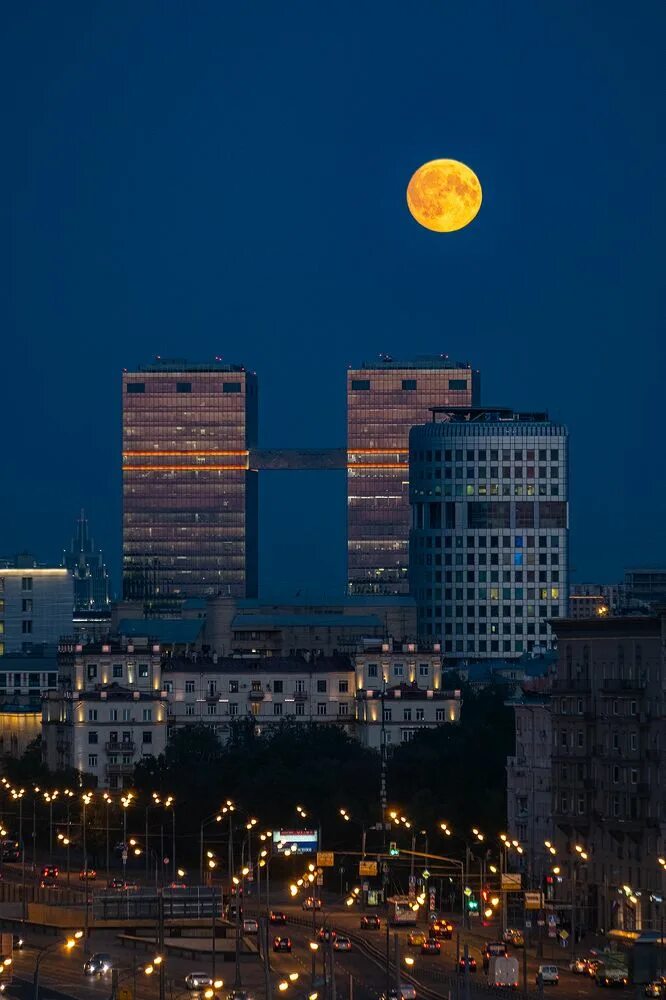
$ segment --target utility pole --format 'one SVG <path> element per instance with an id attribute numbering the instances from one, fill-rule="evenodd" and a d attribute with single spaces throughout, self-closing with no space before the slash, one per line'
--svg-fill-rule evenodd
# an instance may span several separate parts
<path id="1" fill-rule="evenodd" d="M 159 1000 L 165 1000 L 166 986 L 166 974 L 164 950 L 164 939 L 165 935 L 164 920 L 164 901 L 162 888 L 158 888 L 158 953 L 161 959 L 159 966 Z"/>
<path id="2" fill-rule="evenodd" d="M 216 893 L 214 887 L 212 890 L 212 927 L 211 931 L 212 959 L 212 979 L 215 980 L 216 966 Z"/>
<path id="3" fill-rule="evenodd" d="M 262 946 L 262 960 L 264 975 L 264 983 L 266 1000 L 271 1000 L 270 954 L 269 949 L 269 924 L 268 917 L 262 917 L 260 920 L 260 938 Z"/>

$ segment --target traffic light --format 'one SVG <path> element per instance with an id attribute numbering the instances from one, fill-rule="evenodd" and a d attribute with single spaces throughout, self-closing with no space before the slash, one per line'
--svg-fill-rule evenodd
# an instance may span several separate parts
<path id="1" fill-rule="evenodd" d="M 399 856 L 399 850 L 397 846 L 397 842 L 393 841 L 395 842 L 390 842 L 389 847 L 389 854 L 392 856 Z"/>
<path id="2" fill-rule="evenodd" d="M 469 898 L 467 901 L 467 906 L 468 910 L 473 911 L 478 911 L 479 904 L 476 899 Z"/>

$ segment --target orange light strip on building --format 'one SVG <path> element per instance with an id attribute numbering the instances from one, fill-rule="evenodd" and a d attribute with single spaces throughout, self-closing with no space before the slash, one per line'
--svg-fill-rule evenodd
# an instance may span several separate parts
<path id="1" fill-rule="evenodd" d="M 203 465 L 123 465 L 123 472 L 142 471 L 159 471 L 161 472 L 184 471 L 248 471 L 249 465 Z"/>
<path id="2" fill-rule="evenodd" d="M 365 454 L 369 455 L 380 454 L 409 454 L 409 449 L 387 447 L 382 449 L 371 449 L 349 448 L 348 451 L 348 455 L 353 454 Z"/>
<path id="3" fill-rule="evenodd" d="M 398 469 L 405 471 L 406 467 L 405 463 L 348 463 L 347 468 L 349 470 L 381 469 Z"/>
<path id="4" fill-rule="evenodd" d="M 190 456 L 197 457 L 201 456 L 216 457 L 245 457 L 249 455 L 248 450 L 188 450 L 148 451 L 135 451 L 129 450 L 123 452 L 123 457 L 167 457 Z"/>

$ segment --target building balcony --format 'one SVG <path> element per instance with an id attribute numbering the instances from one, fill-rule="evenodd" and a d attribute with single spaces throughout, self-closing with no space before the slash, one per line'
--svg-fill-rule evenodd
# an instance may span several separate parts
<path id="1" fill-rule="evenodd" d="M 134 773 L 135 763 L 126 764 L 106 764 L 106 771 L 107 775 L 130 775 Z"/>
<path id="2" fill-rule="evenodd" d="M 105 750 L 109 753 L 134 753 L 137 745 L 132 741 L 110 741 L 105 743 Z"/>
<path id="3" fill-rule="evenodd" d="M 589 679 L 585 679 L 580 677 L 564 679 L 560 678 L 553 681 L 553 690 L 559 693 L 582 692 L 590 692 L 591 688 L 591 683 Z"/>
<path id="4" fill-rule="evenodd" d="M 307 692 L 301 691 L 296 691 L 294 697 L 296 702 L 305 702 L 308 696 Z"/>
<path id="5" fill-rule="evenodd" d="M 259 690 L 253 689 L 248 692 L 248 697 L 250 701 L 261 701 L 265 698 L 265 693 L 263 690 Z"/>

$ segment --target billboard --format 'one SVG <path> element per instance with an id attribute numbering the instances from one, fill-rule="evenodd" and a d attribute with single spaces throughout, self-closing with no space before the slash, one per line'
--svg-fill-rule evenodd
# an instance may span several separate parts
<path id="1" fill-rule="evenodd" d="M 316 830 L 302 830 L 281 830 L 273 831 L 273 842 L 275 850 L 280 854 L 309 854 L 316 853 L 318 845 L 318 835 Z"/>

